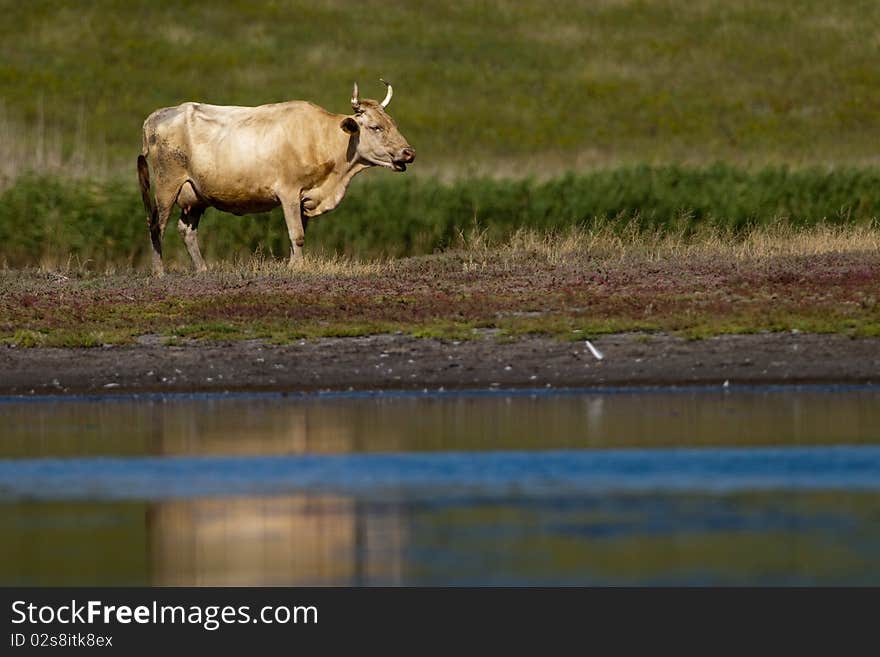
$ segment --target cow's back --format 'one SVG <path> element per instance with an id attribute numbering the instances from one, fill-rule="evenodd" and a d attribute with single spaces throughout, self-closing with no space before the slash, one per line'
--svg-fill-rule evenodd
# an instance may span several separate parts
<path id="1" fill-rule="evenodd" d="M 189 180 L 207 203 L 236 212 L 243 212 L 272 205 L 275 201 L 275 191 L 285 175 L 308 175 L 315 162 L 316 145 L 333 114 L 303 100 L 254 107 L 222 106 L 191 102 L 158 110 L 149 116 L 144 127 L 145 139 L 152 165 L 166 169 L 169 177 Z"/>

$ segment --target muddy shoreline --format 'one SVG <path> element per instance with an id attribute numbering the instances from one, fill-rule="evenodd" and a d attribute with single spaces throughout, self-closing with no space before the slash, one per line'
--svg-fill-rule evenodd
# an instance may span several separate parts
<path id="1" fill-rule="evenodd" d="M 112 395 L 136 393 L 256 392 L 260 391 L 299 392 L 371 390 L 604 387 L 781 384 L 853 384 L 880 383 L 880 338 L 856 338 L 827 334 L 773 333 L 722 336 L 690 341 L 670 334 L 628 334 L 605 335 L 590 341 L 604 358 L 598 359 L 583 340 L 569 342 L 543 337 L 526 337 L 507 342 L 490 335 L 463 341 L 416 338 L 403 334 L 309 340 L 279 346 L 256 340 L 219 343 L 195 342 L 167 347 L 159 337 L 143 336 L 137 345 L 90 348 L 0 348 L 0 395 Z"/>

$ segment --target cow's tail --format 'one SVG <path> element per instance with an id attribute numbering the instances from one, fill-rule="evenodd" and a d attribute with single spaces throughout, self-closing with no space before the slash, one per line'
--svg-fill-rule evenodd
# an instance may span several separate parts
<path id="1" fill-rule="evenodd" d="M 148 217 L 148 224 L 151 230 L 158 226 L 158 210 L 154 202 L 150 192 L 150 177 L 148 164 L 145 155 L 141 154 L 137 160 L 138 175 L 143 203 Z"/>

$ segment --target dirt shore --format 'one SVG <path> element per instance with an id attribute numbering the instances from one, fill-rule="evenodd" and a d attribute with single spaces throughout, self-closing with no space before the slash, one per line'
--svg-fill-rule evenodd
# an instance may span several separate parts
<path id="1" fill-rule="evenodd" d="M 848 383 L 880 383 L 880 339 L 794 333 L 727 335 L 694 341 L 665 334 L 626 334 L 606 335 L 591 341 L 604 358 L 592 354 L 585 341 L 567 342 L 549 338 L 527 337 L 511 341 L 498 340 L 492 334 L 466 341 L 427 339 L 394 334 L 349 338 L 324 338 L 280 346 L 254 340 L 219 343 L 194 342 L 178 346 L 162 345 L 160 338 L 142 337 L 137 345 L 96 348 L 0 348 L 0 395 L 45 395 L 251 391 L 399 390 L 491 388 L 598 387 L 677 385 Z"/>

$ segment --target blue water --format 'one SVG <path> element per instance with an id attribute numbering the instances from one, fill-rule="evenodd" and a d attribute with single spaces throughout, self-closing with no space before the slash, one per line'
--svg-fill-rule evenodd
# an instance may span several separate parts
<path id="1" fill-rule="evenodd" d="M 179 497 L 265 495 L 295 493 L 356 495 L 363 498 L 388 495 L 459 497 L 463 496 L 513 494 L 521 496 L 553 494 L 651 492 L 723 493 L 748 491 L 803 490 L 880 491 L 880 446 L 834 446 L 830 447 L 518 451 L 279 456 L 265 457 L 208 457 L 20 459 L 0 461 L 0 499 L 33 500 L 160 500 Z"/>

